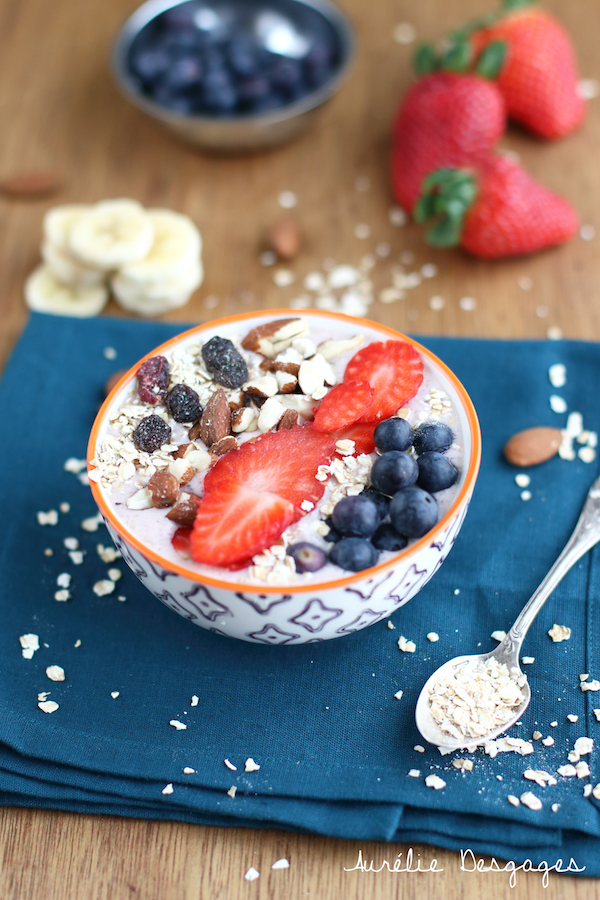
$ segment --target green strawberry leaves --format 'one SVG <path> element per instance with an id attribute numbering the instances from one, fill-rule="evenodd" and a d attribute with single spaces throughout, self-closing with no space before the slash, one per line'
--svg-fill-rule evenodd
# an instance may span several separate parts
<path id="1" fill-rule="evenodd" d="M 487 45 L 480 55 L 475 66 L 476 73 L 490 80 L 496 79 L 501 70 L 507 57 L 507 44 L 503 41 L 497 41 Z"/>
<path id="2" fill-rule="evenodd" d="M 426 234 L 426 239 L 429 244 L 439 247 L 452 247 L 460 243 L 465 217 L 478 196 L 478 187 L 474 174 L 466 169 L 440 169 L 427 177 L 423 183 L 421 196 L 417 202 L 413 214 L 416 221 L 422 224 L 435 218 L 435 222 Z"/>

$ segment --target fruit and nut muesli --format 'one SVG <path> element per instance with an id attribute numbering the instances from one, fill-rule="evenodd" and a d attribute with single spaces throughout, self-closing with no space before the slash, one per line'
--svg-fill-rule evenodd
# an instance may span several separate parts
<path id="1" fill-rule="evenodd" d="M 383 339 L 375 327 L 356 333 L 348 323 L 290 317 L 222 329 L 228 334 L 192 334 L 161 355 L 150 357 L 139 366 L 134 382 L 120 396 L 108 416 L 108 425 L 91 464 L 90 478 L 101 485 L 117 518 L 139 541 L 168 562 L 225 580 L 272 584 L 330 580 L 374 566 L 430 531 L 453 502 L 458 490 L 462 460 L 462 437 L 451 399 L 440 388 L 434 369 L 407 340 Z"/>

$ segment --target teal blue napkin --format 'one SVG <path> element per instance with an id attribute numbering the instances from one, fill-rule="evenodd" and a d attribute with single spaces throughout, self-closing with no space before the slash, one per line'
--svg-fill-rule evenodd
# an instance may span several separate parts
<path id="1" fill-rule="evenodd" d="M 550 396 L 558 393 L 591 431 L 600 429 L 597 387 L 600 377 L 600 346 L 586 342 L 482 341 L 426 337 L 421 340 L 458 374 L 473 398 L 481 420 L 484 450 L 481 472 L 467 519 L 448 559 L 424 591 L 390 618 L 355 635 L 319 644 L 278 648 L 247 644 L 204 631 L 171 612 L 146 591 L 123 562 L 103 563 L 96 547 L 111 544 L 104 526 L 91 533 L 80 524 L 97 513 L 89 489 L 64 462 L 85 457 L 87 439 L 107 378 L 182 329 L 179 325 L 110 319 L 76 320 L 33 315 L 0 383 L 0 406 L 5 424 L 0 451 L 3 503 L 0 545 L 0 803 L 247 827 L 275 827 L 348 838 L 423 842 L 537 864 L 573 859 L 584 875 L 600 875 L 600 803 L 583 790 L 600 782 L 599 749 L 586 756 L 592 775 L 581 778 L 557 775 L 578 737 L 600 738 L 599 693 L 581 691 L 579 674 L 599 679 L 600 558 L 594 549 L 566 577 L 532 626 L 522 653 L 536 660 L 527 669 L 534 699 L 512 735 L 530 741 L 535 730 L 554 742 L 533 741 L 533 754 L 466 752 L 444 756 L 422 741 L 413 721 L 416 696 L 430 673 L 450 656 L 493 648 L 492 631 L 507 628 L 557 556 L 571 532 L 599 465 L 557 458 L 529 471 L 531 499 L 523 500 L 512 469 L 501 456 L 504 443 L 515 431 L 534 425 L 565 426 L 566 415 L 551 411 Z M 115 566 L 123 572 L 114 593 L 99 598 L 91 587 Z M 507 798 L 531 790 L 543 803 L 541 811 L 512 805 Z M 547 369 L 558 361 L 567 367 L 567 384 L 559 390 L 551 387 Z M 543 788 L 523 777 L 527 769 L 548 771 L 558 784 Z M 31 659 L 22 658 L 20 635 L 38 634 L 40 646 Z M 572 629 L 569 641 L 553 643 L 547 633 L 555 622 Z M 64 542 L 75 537 L 85 557 L 76 565 Z M 42 691 L 60 707 L 48 715 L 37 707 Z M 69 601 L 55 600 L 65 573 L 71 576 Z M 447 784 L 439 792 L 425 785 L 425 775 L 439 774 Z M 65 681 L 51 682 L 44 672 L 49 665 L 62 666 Z M 57 525 L 39 525 L 37 512 L 58 511 Z M 417 643 L 415 654 L 399 652 L 400 634 Z M 473 760 L 471 772 L 454 767 L 454 758 Z M 261 768 L 246 774 L 243 763 L 251 756 Z M 185 731 L 170 726 L 171 719 L 187 724 Z M 425 637 L 431 631 L 441 636 L 434 644 Z"/>

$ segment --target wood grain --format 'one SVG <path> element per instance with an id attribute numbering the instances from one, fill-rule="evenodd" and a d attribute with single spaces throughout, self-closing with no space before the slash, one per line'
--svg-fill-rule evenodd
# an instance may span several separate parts
<path id="1" fill-rule="evenodd" d="M 196 321 L 244 310 L 283 306 L 303 293 L 302 278 L 329 258 L 354 264 L 381 243 L 390 244 L 390 254 L 373 269 L 374 295 L 389 284 L 400 253 L 413 252 L 412 270 L 433 261 L 439 274 L 410 291 L 406 299 L 386 306 L 376 299 L 370 317 L 404 331 L 427 334 L 544 338 L 551 325 L 570 337 L 600 340 L 600 165 L 600 99 L 590 101 L 588 119 L 578 133 L 555 143 L 542 143 L 513 128 L 503 141 L 541 181 L 572 200 L 584 223 L 596 226 L 598 236 L 589 242 L 576 237 L 569 245 L 525 259 L 486 264 L 457 252 L 427 250 L 417 227 L 393 228 L 387 216 L 392 203 L 387 176 L 390 122 L 397 100 L 409 84 L 411 47 L 394 43 L 391 30 L 400 22 L 413 22 L 420 38 L 437 38 L 454 25 L 490 9 L 489 0 L 399 0 L 393 3 L 339 0 L 356 26 L 360 49 L 352 77 L 306 134 L 290 145 L 263 153 L 230 158 L 203 155 L 177 142 L 123 100 L 111 82 L 106 61 L 116 29 L 137 4 L 136 0 L 26 0 L 0 0 L 0 29 L 4 39 L 0 63 L 0 180 L 26 170 L 53 170 L 65 179 L 65 188 L 55 199 L 21 202 L 0 198 L 0 366 L 4 362 L 28 319 L 22 296 L 24 279 L 39 260 L 42 214 L 53 204 L 129 196 L 151 206 L 168 206 L 191 215 L 203 231 L 206 280 L 189 304 L 171 317 L 178 321 Z M 213 828 L 23 809 L 0 809 L 0 897 L 4 900 L 119 900 L 136 897 L 152 900 L 253 897 L 272 900 L 352 898 L 375 900 L 437 896 L 466 898 L 546 896 L 549 900 L 600 898 L 599 882 L 552 875 L 545 891 L 537 874 L 520 874 L 513 890 L 506 874 L 460 872 L 458 855 L 430 847 L 413 847 L 427 868 L 435 857 L 444 872 L 404 874 L 344 872 L 355 865 L 359 849 L 377 864 L 407 852 L 407 846 L 325 839 L 276 831 Z M 278 288 L 258 259 L 267 231 L 282 214 L 276 199 L 281 190 L 293 190 L 299 198 L 294 214 L 303 235 L 302 249 L 292 266 L 297 278 L 289 288 Z M 574 36 L 583 76 L 600 78 L 597 40 L 600 29 L 600 0 L 572 3 L 549 0 L 544 4 L 560 16 Z M 361 222 L 370 225 L 371 237 L 360 241 L 353 232 Z M 436 293 L 447 301 L 441 312 L 430 309 L 428 300 Z M 290 859 L 290 869 L 272 872 L 270 865 L 281 856 Z M 262 873 L 251 885 L 242 877 L 251 864 Z M 475 310 L 463 310 L 458 301 L 468 295 L 476 300 Z M 369 178 L 370 190 L 356 190 L 356 178 Z M 531 278 L 531 291 L 518 286 L 524 276 Z M 122 314 L 112 302 L 106 313 Z"/>

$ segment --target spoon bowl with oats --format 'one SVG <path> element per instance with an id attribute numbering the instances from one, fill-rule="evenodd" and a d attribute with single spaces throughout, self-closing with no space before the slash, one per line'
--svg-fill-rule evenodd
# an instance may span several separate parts
<path id="1" fill-rule="evenodd" d="M 447 661 L 432 674 L 423 687 L 417 701 L 415 713 L 417 728 L 427 741 L 448 752 L 464 748 L 471 748 L 496 738 L 517 722 L 531 701 L 531 690 L 519 663 L 521 646 L 530 627 L 541 608 L 564 576 L 578 560 L 600 540 L 600 478 L 591 486 L 577 524 L 565 547 L 548 573 L 524 607 L 508 633 L 496 648 L 489 653 L 459 656 Z"/>

